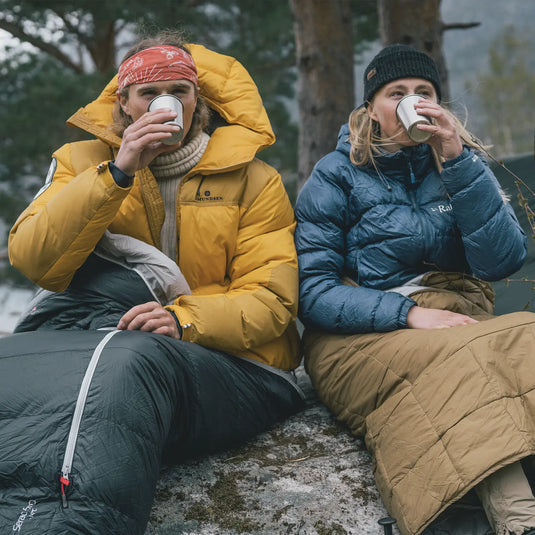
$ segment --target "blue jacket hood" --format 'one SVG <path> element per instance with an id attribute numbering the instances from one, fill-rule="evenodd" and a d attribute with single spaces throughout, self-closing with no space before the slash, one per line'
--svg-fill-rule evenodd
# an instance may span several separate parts
<path id="1" fill-rule="evenodd" d="M 346 124 L 342 125 L 339 131 L 337 141 L 336 150 L 341 152 L 345 154 L 349 157 L 351 147 L 348 139 L 349 137 L 349 127 L 347 122 Z"/>
<path id="2" fill-rule="evenodd" d="M 390 177 L 403 182 L 407 175 L 407 166 L 409 163 L 416 180 L 419 183 L 434 164 L 432 150 L 430 146 L 426 144 L 417 144 L 419 145 L 405 147 L 393 153 L 385 152 L 375 159 L 378 168 L 387 172 Z M 349 159 L 351 147 L 349 140 L 349 126 L 346 122 L 339 130 L 337 141 L 336 150 L 344 155 Z M 370 164 L 370 169 L 373 168 Z"/>

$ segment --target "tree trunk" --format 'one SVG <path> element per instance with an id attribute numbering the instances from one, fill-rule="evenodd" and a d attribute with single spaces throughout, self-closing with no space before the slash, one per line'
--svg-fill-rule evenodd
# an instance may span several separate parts
<path id="1" fill-rule="evenodd" d="M 450 93 L 448 76 L 445 59 L 443 53 L 443 37 L 444 25 L 441 18 L 440 9 L 441 0 L 378 0 L 379 27 L 381 40 L 384 46 L 398 43 L 412 46 L 419 50 L 428 54 L 436 61 L 438 68 L 442 86 L 442 99 L 448 102 Z"/>
<path id="2" fill-rule="evenodd" d="M 98 71 L 105 73 L 114 71 L 116 68 L 116 37 L 117 39 L 116 25 L 114 21 L 99 20 L 95 13 L 94 18 L 95 33 L 93 41 L 87 44 L 88 49 Z"/>
<path id="3" fill-rule="evenodd" d="M 299 113 L 298 172 L 298 187 L 301 187 L 308 177 L 315 163 L 323 156 L 335 148 L 340 127 L 347 120 L 354 103 L 353 44 L 351 28 L 350 0 L 290 0 L 294 23 L 298 76 L 297 92 Z"/>

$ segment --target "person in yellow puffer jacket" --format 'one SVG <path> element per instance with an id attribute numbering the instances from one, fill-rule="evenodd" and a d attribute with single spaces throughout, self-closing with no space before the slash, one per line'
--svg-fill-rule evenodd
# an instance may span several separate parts
<path id="1" fill-rule="evenodd" d="M 279 407 L 273 421 L 294 412 L 303 399 L 290 373 L 299 365 L 299 338 L 295 323 L 298 297 L 297 262 L 293 239 L 295 225 L 293 211 L 278 171 L 256 158 L 256 154 L 276 140 L 256 86 L 244 67 L 233 58 L 212 51 L 200 45 L 186 44 L 178 33 L 163 32 L 138 42 L 126 55 L 117 74 L 96 100 L 74 113 L 67 123 L 91 133 L 96 139 L 66 144 L 55 152 L 45 184 L 14 225 L 9 236 L 10 263 L 42 288 L 56 292 L 64 291 L 106 231 L 133 237 L 156 247 L 176 262 L 191 288 L 191 295 L 181 295 L 165 307 L 156 302 L 142 303 L 127 311 L 117 325 L 117 329 L 150 331 L 186 341 L 217 358 L 206 361 L 226 361 L 220 375 L 237 376 L 233 366 L 246 367 L 249 379 L 262 385 L 250 395 L 265 396 L 263 403 Z M 183 104 L 183 139 L 173 144 L 166 143 L 179 128 L 170 123 L 178 114 L 167 108 L 147 112 L 149 102 L 161 93 L 177 96 Z M 210 129 L 216 117 L 218 126 Z M 268 385 L 275 379 L 274 390 Z"/>

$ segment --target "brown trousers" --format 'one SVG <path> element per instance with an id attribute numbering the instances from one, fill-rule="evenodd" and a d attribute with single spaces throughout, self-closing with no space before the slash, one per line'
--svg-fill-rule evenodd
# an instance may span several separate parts
<path id="1" fill-rule="evenodd" d="M 535 527 L 535 499 L 521 465 L 518 461 L 493 473 L 476 486 L 475 490 L 481 501 L 490 523 L 496 535 L 521 535 L 527 530 Z"/>

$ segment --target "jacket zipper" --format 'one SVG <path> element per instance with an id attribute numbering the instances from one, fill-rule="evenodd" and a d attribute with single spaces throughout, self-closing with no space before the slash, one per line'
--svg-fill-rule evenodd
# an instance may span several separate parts
<path id="1" fill-rule="evenodd" d="M 202 177 L 201 175 L 201 179 L 198 186 L 197 191 L 196 189 L 195 200 L 197 200 L 200 196 L 200 191 L 205 178 L 204 174 Z"/>
<path id="2" fill-rule="evenodd" d="M 426 253 L 426 257 L 428 247 L 431 242 L 432 233 L 430 228 L 429 223 L 422 211 L 416 200 L 415 192 L 416 180 L 410 160 L 407 159 L 407 163 L 410 177 L 410 183 L 409 188 L 407 188 L 408 195 L 412 206 L 419 219 L 422 231 L 423 242 L 424 242 Z"/>
<path id="3" fill-rule="evenodd" d="M 69 478 L 71 473 L 74 454 L 81 421 L 92 379 L 101 354 L 108 341 L 116 334 L 121 331 L 115 330 L 108 333 L 100 342 L 95 349 L 92 356 L 83 379 L 78 396 L 72 420 L 64 457 L 60 478 L 62 506 L 66 509 L 68 506 L 66 492 L 66 488 L 71 482 Z"/>
<path id="4" fill-rule="evenodd" d="M 407 190 L 412 206 L 415 212 L 420 216 L 421 212 L 420 208 L 416 201 L 415 191 L 414 191 L 416 184 L 416 179 L 410 161 L 407 161 L 408 168 L 409 172 L 409 186 Z"/>

